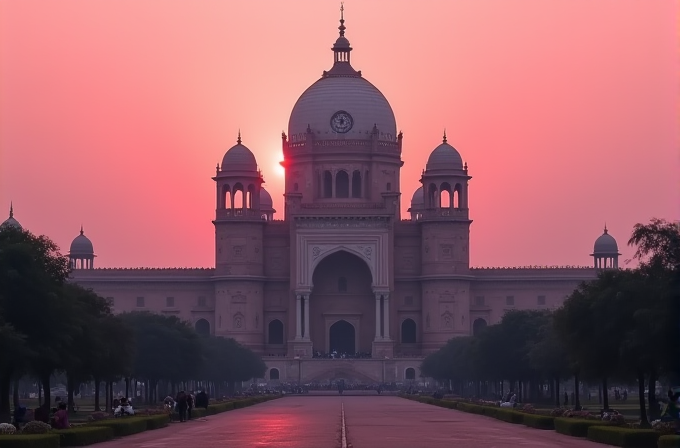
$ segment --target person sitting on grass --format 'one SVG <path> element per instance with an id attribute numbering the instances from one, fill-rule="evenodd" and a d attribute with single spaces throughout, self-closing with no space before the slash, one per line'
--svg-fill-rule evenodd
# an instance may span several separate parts
<path id="1" fill-rule="evenodd" d="M 59 402 L 58 409 L 55 413 L 53 417 L 53 423 L 52 425 L 54 429 L 66 429 L 70 428 L 70 424 L 68 418 L 67 404 L 63 402 Z"/>

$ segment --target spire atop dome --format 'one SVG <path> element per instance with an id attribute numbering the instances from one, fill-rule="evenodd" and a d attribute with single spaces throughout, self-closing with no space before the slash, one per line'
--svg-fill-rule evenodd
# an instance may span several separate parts
<path id="1" fill-rule="evenodd" d="M 604 230 L 604 234 L 608 234 L 608 231 L 607 226 L 605 221 Z"/>
<path id="2" fill-rule="evenodd" d="M 84 235 L 84 231 L 83 226 L 81 223 L 80 235 Z"/>
<path id="3" fill-rule="evenodd" d="M 13 202 L 11 201 L 10 205 L 9 218 L 13 218 Z"/>
<path id="4" fill-rule="evenodd" d="M 344 2 L 341 2 L 340 13 L 341 13 L 340 22 L 340 26 L 338 27 L 339 31 L 339 35 L 340 37 L 344 37 L 344 33 L 346 28 L 344 25 Z"/>
<path id="5" fill-rule="evenodd" d="M 442 142 L 445 143 L 447 143 L 447 141 L 446 128 L 444 128 L 443 138 Z"/>
<path id="6" fill-rule="evenodd" d="M 239 146 L 242 142 L 241 136 L 240 129 L 238 131 L 237 144 L 239 144 Z"/>

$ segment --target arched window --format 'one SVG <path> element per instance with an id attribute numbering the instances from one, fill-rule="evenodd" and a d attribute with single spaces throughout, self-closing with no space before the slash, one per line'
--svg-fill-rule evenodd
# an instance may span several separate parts
<path id="1" fill-rule="evenodd" d="M 195 324 L 195 330 L 199 335 L 204 336 L 209 336 L 210 334 L 210 325 L 208 321 L 204 319 L 199 319 Z"/>
<path id="2" fill-rule="evenodd" d="M 284 344 L 284 333 L 283 324 L 280 320 L 276 319 L 271 321 L 268 325 L 268 344 Z"/>
<path id="3" fill-rule="evenodd" d="M 407 344 L 411 344 L 416 343 L 416 325 L 415 321 L 409 318 L 410 319 L 406 319 L 402 322 L 401 329 L 401 342 Z"/>
<path id="4" fill-rule="evenodd" d="M 487 327 L 487 321 L 481 318 L 477 318 L 473 323 L 473 335 L 476 336 L 485 328 Z"/>
<path id="5" fill-rule="evenodd" d="M 324 173 L 323 184 L 323 197 L 326 198 L 331 198 L 333 194 L 333 190 L 332 185 L 333 181 L 332 179 L 332 175 L 330 171 L 325 171 Z"/>
<path id="6" fill-rule="evenodd" d="M 455 208 L 461 208 L 462 190 L 462 185 L 460 184 L 456 184 L 453 192 L 453 196 L 452 200 L 454 209 Z"/>
<path id="7" fill-rule="evenodd" d="M 437 188 L 435 184 L 430 184 L 428 188 L 428 205 L 427 203 L 428 208 L 433 208 L 437 206 L 438 202 L 437 192 Z"/>
<path id="8" fill-rule="evenodd" d="M 228 209 L 232 208 L 231 203 L 232 203 L 232 199 L 231 195 L 230 186 L 227 184 L 222 187 L 222 192 L 223 208 Z"/>
<path id="9" fill-rule="evenodd" d="M 240 182 L 234 185 L 232 192 L 232 209 L 239 209 L 244 208 L 245 204 L 244 199 L 244 187 Z"/>
<path id="10" fill-rule="evenodd" d="M 356 170 L 353 172 L 352 179 L 352 198 L 361 198 L 361 176 L 360 171 Z"/>
<path id="11" fill-rule="evenodd" d="M 407 380 L 415 380 L 415 369 L 413 368 L 407 368 L 406 370 L 405 368 L 404 378 Z"/>
<path id="12" fill-rule="evenodd" d="M 278 369 L 274 368 L 271 368 L 269 372 L 269 379 L 272 380 L 279 380 L 280 376 L 280 373 Z"/>
<path id="13" fill-rule="evenodd" d="M 341 170 L 336 173 L 336 198 L 349 198 L 349 174 L 345 171 Z"/>
<path id="14" fill-rule="evenodd" d="M 248 209 L 252 209 L 255 208 L 255 186 L 251 184 L 248 187 L 247 196 L 247 200 L 246 205 Z"/>
<path id="15" fill-rule="evenodd" d="M 440 199 L 439 204 L 440 208 L 449 208 L 453 206 L 452 199 L 452 190 L 450 184 L 443 182 L 440 187 Z"/>
<path id="16" fill-rule="evenodd" d="M 344 277 L 340 277 L 338 280 L 338 292 L 347 292 L 347 279 Z"/>

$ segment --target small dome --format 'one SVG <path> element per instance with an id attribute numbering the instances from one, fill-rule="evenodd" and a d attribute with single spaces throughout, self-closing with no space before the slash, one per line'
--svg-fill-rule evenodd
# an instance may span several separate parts
<path id="1" fill-rule="evenodd" d="M 446 136 L 442 144 L 441 144 L 433 150 L 428 159 L 426 166 L 426 170 L 430 171 L 433 170 L 463 170 L 463 161 L 458 151 L 452 146 L 446 142 Z"/>
<path id="2" fill-rule="evenodd" d="M 21 230 L 23 228 L 19 222 L 13 217 L 13 206 L 11 203 L 10 208 L 9 217 L 1 224 L 0 225 L 0 229 L 4 228 L 11 227 Z"/>
<path id="3" fill-rule="evenodd" d="M 257 171 L 257 163 L 254 155 L 246 146 L 241 143 L 240 133 L 239 135 L 237 144 L 229 149 L 225 154 L 222 161 L 221 170 L 224 171 Z"/>
<path id="4" fill-rule="evenodd" d="M 608 234 L 607 228 L 605 226 L 604 233 L 599 237 L 598 237 L 594 244 L 593 255 L 613 255 L 618 254 L 618 246 L 616 240 L 612 236 Z"/>
<path id="5" fill-rule="evenodd" d="M 411 203 L 411 207 L 414 208 L 418 208 L 422 207 L 424 203 L 423 194 L 423 188 L 421 185 L 414 193 L 412 197 Z"/>
<path id="6" fill-rule="evenodd" d="M 71 244 L 70 249 L 70 255 L 94 255 L 93 245 L 91 241 L 84 234 L 82 227 L 79 235 L 75 238 Z"/>
<path id="7" fill-rule="evenodd" d="M 271 196 L 264 188 L 260 188 L 260 209 L 263 210 L 268 210 L 273 208 L 273 201 Z"/>

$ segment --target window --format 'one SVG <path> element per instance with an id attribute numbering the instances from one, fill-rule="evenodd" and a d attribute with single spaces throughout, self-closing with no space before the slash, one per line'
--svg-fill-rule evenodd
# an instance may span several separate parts
<path id="1" fill-rule="evenodd" d="M 537 297 L 537 304 L 540 305 L 545 305 L 546 303 L 546 296 L 542 295 L 541 295 Z"/>
<path id="2" fill-rule="evenodd" d="M 483 330 L 487 327 L 487 323 L 485 319 L 479 318 L 474 320 L 473 325 L 473 335 L 476 336 Z"/>
<path id="3" fill-rule="evenodd" d="M 270 379 L 271 380 L 279 380 L 280 376 L 280 373 L 278 369 L 274 368 L 272 368 L 269 373 Z"/>
<path id="4" fill-rule="evenodd" d="M 336 185 L 335 196 L 338 198 L 349 198 L 350 188 L 349 174 L 345 171 L 341 170 L 336 173 Z"/>
<path id="5" fill-rule="evenodd" d="M 204 296 L 199 296 L 198 299 L 198 306 L 202 306 L 200 307 L 206 306 L 206 297 Z"/>
<path id="6" fill-rule="evenodd" d="M 145 302 L 144 297 L 137 297 L 136 300 L 136 306 L 139 307 L 143 307 L 145 306 Z"/>
<path id="7" fill-rule="evenodd" d="M 475 297 L 475 306 L 476 306 L 480 307 L 485 305 L 485 301 L 484 296 L 479 296 Z"/>
<path id="8" fill-rule="evenodd" d="M 406 369 L 405 370 L 405 379 L 408 380 L 415 380 L 415 369 L 413 368 L 408 368 Z"/>
<path id="9" fill-rule="evenodd" d="M 514 306 L 514 296 L 506 296 L 506 306 Z"/>
<path id="10" fill-rule="evenodd" d="M 268 344 L 284 344 L 284 332 L 283 323 L 277 319 L 273 319 L 268 325 Z"/>
<path id="11" fill-rule="evenodd" d="M 391 190 L 391 184 L 389 181 L 386 185 L 386 191 L 390 192 Z"/>
<path id="12" fill-rule="evenodd" d="M 332 196 L 333 189 L 332 185 L 333 181 L 332 179 L 332 175 L 330 171 L 325 171 L 324 173 L 323 184 L 323 197 L 326 198 L 331 198 Z"/>
<path id="13" fill-rule="evenodd" d="M 166 307 L 171 308 L 175 306 L 175 304 L 174 297 L 166 297 Z"/>
<path id="14" fill-rule="evenodd" d="M 360 198 L 361 196 L 361 176 L 360 171 L 356 170 L 353 172 L 352 179 L 352 197 L 355 198 Z"/>
<path id="15" fill-rule="evenodd" d="M 344 277 L 340 277 L 338 280 L 338 292 L 347 292 L 347 279 Z"/>
<path id="16" fill-rule="evenodd" d="M 412 344 L 416 343 L 416 324 L 414 320 L 408 318 L 403 321 L 401 327 L 401 342 L 407 344 Z"/>

